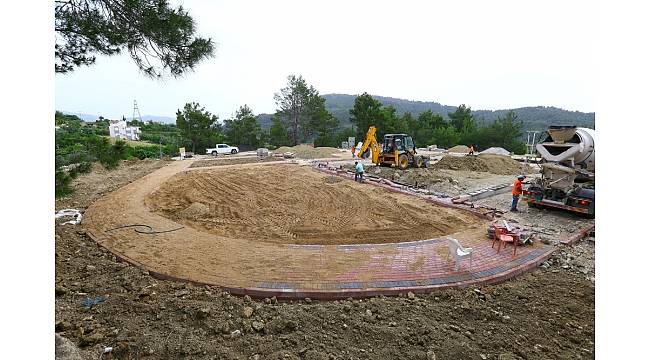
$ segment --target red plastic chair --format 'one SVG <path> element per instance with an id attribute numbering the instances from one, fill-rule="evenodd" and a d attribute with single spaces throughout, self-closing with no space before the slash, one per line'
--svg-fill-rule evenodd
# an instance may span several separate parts
<path id="1" fill-rule="evenodd" d="M 505 227 L 497 226 L 495 225 L 494 237 L 493 241 L 492 248 L 494 248 L 494 244 L 498 242 L 497 254 L 500 252 L 502 243 L 505 250 L 507 243 L 512 243 L 514 248 L 513 256 L 517 255 L 516 254 L 519 239 L 518 235 L 509 232 L 509 230 Z"/>

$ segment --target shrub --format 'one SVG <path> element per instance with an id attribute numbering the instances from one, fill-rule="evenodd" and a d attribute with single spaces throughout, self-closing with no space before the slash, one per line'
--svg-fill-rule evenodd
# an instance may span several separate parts
<path id="1" fill-rule="evenodd" d="M 73 192 L 73 190 L 70 185 L 73 179 L 69 174 L 62 170 L 57 170 L 55 173 L 55 197 L 60 197 L 64 196 Z"/>

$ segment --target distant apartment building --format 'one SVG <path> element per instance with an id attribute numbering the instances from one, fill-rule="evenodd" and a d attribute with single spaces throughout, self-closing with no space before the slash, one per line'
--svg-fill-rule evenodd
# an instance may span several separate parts
<path id="1" fill-rule="evenodd" d="M 110 136 L 122 139 L 135 140 L 139 140 L 140 138 L 139 136 L 141 132 L 139 128 L 140 127 L 128 126 L 126 120 L 110 120 L 109 124 L 109 128 Z"/>

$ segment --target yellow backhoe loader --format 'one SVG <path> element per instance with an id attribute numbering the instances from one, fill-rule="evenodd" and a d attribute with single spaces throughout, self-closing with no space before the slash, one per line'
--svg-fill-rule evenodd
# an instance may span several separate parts
<path id="1" fill-rule="evenodd" d="M 371 151 L 372 162 L 377 165 L 384 166 L 394 166 L 402 170 L 411 167 L 421 168 L 428 166 L 428 159 L 417 154 L 415 145 L 411 136 L 404 134 L 388 134 L 384 135 L 383 144 L 379 144 L 376 137 L 376 127 L 370 126 L 363 144 L 356 154 L 357 157 L 364 157 L 367 151 Z"/>

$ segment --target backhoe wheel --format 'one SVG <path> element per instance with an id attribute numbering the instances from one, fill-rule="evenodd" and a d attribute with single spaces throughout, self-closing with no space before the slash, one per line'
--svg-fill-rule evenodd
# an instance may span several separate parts
<path id="1" fill-rule="evenodd" d="M 415 159 L 415 164 L 417 168 L 421 168 L 425 166 L 424 160 L 421 156 L 417 156 Z"/>
<path id="2" fill-rule="evenodd" d="M 398 167 L 403 170 L 408 168 L 408 159 L 407 155 L 403 154 L 401 155 L 399 155 L 398 162 Z"/>

